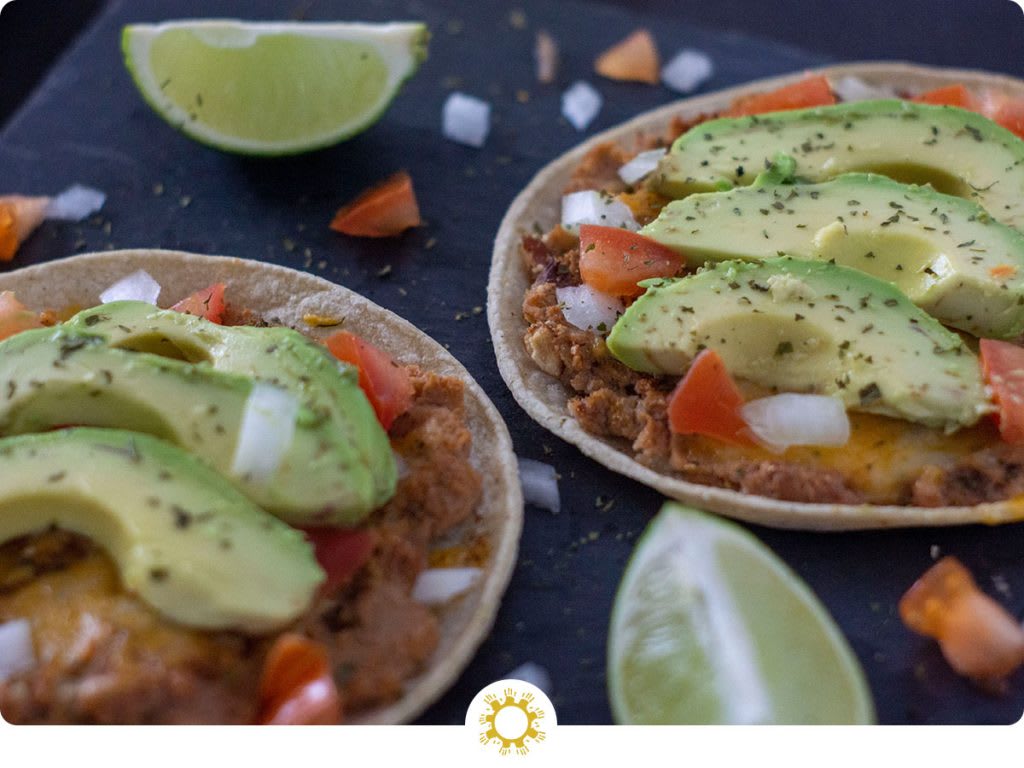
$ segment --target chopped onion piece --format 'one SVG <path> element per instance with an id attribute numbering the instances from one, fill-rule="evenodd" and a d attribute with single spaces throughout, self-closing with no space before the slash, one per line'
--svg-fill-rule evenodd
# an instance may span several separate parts
<path id="1" fill-rule="evenodd" d="M 598 291 L 584 284 L 578 286 L 560 287 L 556 288 L 556 297 L 562 309 L 563 317 L 572 325 L 582 330 L 591 330 L 601 333 L 609 333 L 619 316 L 626 310 L 619 298 Z"/>
<path id="2" fill-rule="evenodd" d="M 532 684 L 550 696 L 552 692 L 552 681 L 549 672 L 543 667 L 531 661 L 528 661 L 517 667 L 505 675 L 504 679 L 520 680 Z"/>
<path id="3" fill-rule="evenodd" d="M 599 92 L 587 82 L 581 80 L 576 82 L 561 95 L 562 115 L 579 131 L 584 131 L 599 113 L 603 103 L 603 99 Z"/>
<path id="4" fill-rule="evenodd" d="M 443 105 L 442 126 L 443 136 L 458 143 L 478 148 L 484 145 L 490 129 L 491 106 L 488 102 L 460 92 L 453 92 Z"/>
<path id="5" fill-rule="evenodd" d="M 792 445 L 840 446 L 848 442 L 850 435 L 850 424 L 843 402 L 831 396 L 787 393 L 749 401 L 740 408 L 741 415 L 757 438 L 772 447 L 782 450 Z"/>
<path id="6" fill-rule="evenodd" d="M 553 83 L 557 75 L 558 63 L 558 46 L 551 34 L 544 30 L 537 31 L 535 47 L 536 75 L 539 82 L 547 84 Z"/>
<path id="7" fill-rule="evenodd" d="M 565 195 L 562 199 L 561 226 L 568 231 L 578 235 L 579 224 L 594 224 L 624 228 L 633 231 L 639 230 L 639 226 L 629 206 L 615 198 L 593 190 L 584 190 Z"/>
<path id="8" fill-rule="evenodd" d="M 51 219 L 74 221 L 80 221 L 97 212 L 103 207 L 106 199 L 106 194 L 96 189 L 75 184 L 62 192 L 51 200 L 46 211 L 46 218 Z"/>
<path id="9" fill-rule="evenodd" d="M 872 99 L 880 99 L 897 98 L 897 93 L 893 88 L 886 86 L 874 86 L 855 76 L 845 76 L 830 84 L 834 92 L 843 102 L 853 102 Z"/>
<path id="10" fill-rule="evenodd" d="M 23 619 L 17 619 L 0 624 L 0 683 L 13 676 L 32 669 L 37 664 L 32 638 L 31 627 L 28 621 Z"/>
<path id="11" fill-rule="evenodd" d="M 633 184 L 655 170 L 660 160 L 667 152 L 667 148 L 659 148 L 640 153 L 619 168 L 618 175 L 625 184 Z"/>
<path id="12" fill-rule="evenodd" d="M 291 394 L 275 386 L 261 382 L 256 382 L 248 397 L 244 410 L 231 470 L 233 475 L 246 478 L 258 483 L 268 481 L 277 471 L 292 442 L 299 408 L 298 400 Z"/>
<path id="13" fill-rule="evenodd" d="M 481 568 L 463 567 L 461 568 L 438 568 L 428 569 L 420 573 L 413 588 L 412 595 L 413 600 L 421 604 L 432 606 L 442 605 L 470 589 L 478 580 L 482 573 Z"/>
<path id="14" fill-rule="evenodd" d="M 712 61 L 706 53 L 692 49 L 682 49 L 662 68 L 661 78 L 664 85 L 671 89 L 681 93 L 691 93 L 712 76 L 714 69 Z"/>
<path id="15" fill-rule="evenodd" d="M 553 466 L 534 460 L 517 457 L 518 461 L 519 475 L 525 503 L 558 514 L 560 510 L 560 499 L 557 481 L 557 474 Z"/>
<path id="16" fill-rule="evenodd" d="M 116 301 L 139 301 L 155 305 L 162 289 L 160 285 L 154 278 L 145 271 L 140 269 L 113 284 L 100 294 L 101 303 L 110 303 Z"/>

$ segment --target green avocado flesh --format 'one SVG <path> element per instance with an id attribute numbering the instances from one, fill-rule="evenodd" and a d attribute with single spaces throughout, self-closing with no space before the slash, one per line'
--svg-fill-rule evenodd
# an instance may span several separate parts
<path id="1" fill-rule="evenodd" d="M 173 622 L 204 629 L 232 629 L 258 634 L 279 629 L 294 621 L 308 608 L 324 575 L 303 535 L 260 509 L 201 461 L 168 443 L 146 435 L 114 430 L 82 428 L 0 439 L 0 542 L 58 527 L 89 537 L 108 553 L 118 567 L 123 586 Z"/>
<path id="2" fill-rule="evenodd" d="M 397 484 L 397 468 L 387 435 L 359 386 L 355 368 L 338 362 L 323 348 L 292 329 L 218 325 L 184 313 L 159 309 L 141 302 L 115 302 L 85 310 L 69 320 L 65 325 L 103 338 L 109 347 L 143 356 L 184 360 L 194 368 L 247 377 L 277 386 L 295 396 L 301 405 L 298 425 L 316 436 L 316 440 L 295 443 L 258 502 L 266 508 L 295 524 L 354 524 L 392 498 Z"/>
<path id="3" fill-rule="evenodd" d="M 668 204 L 641 233 L 674 249 L 694 264 L 735 259 L 762 260 L 782 253 L 802 259 L 830 260 L 893 283 L 916 304 L 942 322 L 981 337 L 1011 339 L 1024 334 L 1024 234 L 995 221 L 973 202 L 935 192 L 929 187 L 905 185 L 875 174 L 846 174 L 818 184 L 778 184 L 762 179 L 753 185 L 724 192 L 695 194 Z"/>
<path id="4" fill-rule="evenodd" d="M 801 181 L 821 182 L 849 172 L 879 173 L 905 183 L 930 184 L 940 192 L 967 198 L 982 206 L 996 220 L 1024 231 L 1024 140 L 980 115 L 956 108 L 893 100 L 857 102 L 746 117 L 719 119 L 701 123 L 677 139 L 653 176 L 658 191 L 677 199 L 696 192 L 720 191 L 751 184 L 780 152 L 795 158 L 797 176 Z"/>
<path id="5" fill-rule="evenodd" d="M 855 270 L 824 262 L 804 261 L 785 257 L 756 262 L 723 262 L 687 278 L 644 281 L 647 291 L 622 314 L 606 341 L 610 353 L 632 369 L 656 374 L 683 375 L 696 355 L 705 348 L 717 350 L 730 374 L 778 391 L 828 394 L 840 398 L 848 408 L 901 418 L 950 431 L 975 423 L 989 408 L 978 361 L 960 338 L 915 306 L 892 285 Z"/>

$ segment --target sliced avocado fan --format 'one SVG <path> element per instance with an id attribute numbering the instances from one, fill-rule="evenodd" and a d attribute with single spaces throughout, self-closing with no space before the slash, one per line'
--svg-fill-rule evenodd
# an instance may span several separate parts
<path id="1" fill-rule="evenodd" d="M 196 316 L 135 301 L 118 301 L 83 310 L 64 325 L 102 338 L 106 344 L 117 349 L 184 360 L 197 367 L 250 378 L 280 387 L 297 398 L 300 404 L 299 426 L 318 432 L 318 442 L 298 445 L 279 469 L 264 506 L 298 524 L 352 524 L 386 503 L 394 494 L 398 474 L 388 437 L 358 383 L 357 370 L 335 359 L 326 349 L 289 328 L 255 328 L 247 326 L 221 326 Z"/>
<path id="2" fill-rule="evenodd" d="M 995 220 L 1024 231 L 1024 141 L 1003 127 L 975 113 L 953 107 L 927 105 L 899 100 L 874 100 L 736 118 L 717 119 L 700 124 L 678 138 L 660 163 L 653 178 L 659 191 L 675 199 L 697 192 L 722 191 L 751 184 L 759 172 L 769 166 L 778 151 L 795 158 L 797 178 L 811 182 L 825 181 L 847 172 L 875 172 L 905 183 L 929 184 L 941 192 L 969 199 L 981 205 Z"/>
<path id="3" fill-rule="evenodd" d="M 328 410 L 303 388 L 291 388 L 300 402 L 292 439 L 275 472 L 265 480 L 235 473 L 233 466 L 248 400 L 258 382 L 256 378 L 143 352 L 133 352 L 107 345 L 105 337 L 69 325 L 23 332 L 0 342 L 0 358 L 5 362 L 0 377 L 0 435 L 24 434 L 69 425 L 126 429 L 160 437 L 195 454 L 224 475 L 254 502 L 293 524 L 353 524 L 367 515 L 379 497 L 373 470 L 362 447 Z M 382 458 L 384 471 L 394 463 L 389 447 Z M 268 383 L 287 389 L 275 378 Z M 263 348 L 266 358 L 277 359 Z"/>
<path id="4" fill-rule="evenodd" d="M 891 284 L 852 269 L 832 264 L 781 257 L 760 262 L 724 262 L 685 278 L 643 281 L 647 291 L 619 318 L 606 342 L 611 353 L 630 368 L 650 373 L 683 376 L 695 356 L 706 347 L 717 351 L 732 375 L 778 391 L 827 394 L 840 398 L 848 408 L 891 416 L 951 431 L 972 424 L 990 410 L 977 358 L 959 337 L 915 306 Z"/>
<path id="5" fill-rule="evenodd" d="M 698 193 L 670 203 L 640 232 L 680 252 L 693 265 L 734 259 L 763 260 L 784 253 L 798 258 L 832 261 L 891 282 L 921 308 L 944 323 L 983 338 L 1013 339 L 1024 333 L 1024 233 L 995 221 L 975 203 L 918 186 L 902 184 L 876 174 L 844 174 L 824 183 L 778 183 L 779 174 L 765 172 L 753 185 L 715 193 Z"/>
<path id="6" fill-rule="evenodd" d="M 191 627 L 263 633 L 279 629 L 294 621 L 308 608 L 324 575 L 303 535 L 257 507 L 203 462 L 170 444 L 149 436 L 116 430 L 81 428 L 0 439 L 0 543 L 56 526 L 90 538 L 114 560 L 125 588 L 170 620 Z"/>

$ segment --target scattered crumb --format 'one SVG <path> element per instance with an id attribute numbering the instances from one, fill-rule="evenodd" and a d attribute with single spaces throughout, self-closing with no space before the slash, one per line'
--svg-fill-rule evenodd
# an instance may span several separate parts
<path id="1" fill-rule="evenodd" d="M 542 444 L 542 448 L 544 455 L 551 455 L 553 454 L 553 450 L 550 446 L 546 444 Z"/>
<path id="2" fill-rule="evenodd" d="M 508 19 L 509 24 L 513 29 L 520 30 L 526 29 L 527 25 L 527 18 L 525 12 L 519 8 L 514 8 L 509 12 Z"/>
<path id="3" fill-rule="evenodd" d="M 462 87 L 464 82 L 461 77 L 454 75 L 448 75 L 442 81 L 443 87 L 450 90 L 458 89 Z"/>
<path id="4" fill-rule="evenodd" d="M 448 34 L 453 35 L 460 35 L 464 30 L 464 23 L 461 19 L 448 19 L 446 23 L 445 28 Z"/>
<path id="5" fill-rule="evenodd" d="M 392 264 L 387 264 L 381 268 L 375 273 L 378 278 L 385 278 L 392 273 Z"/>
<path id="6" fill-rule="evenodd" d="M 437 237 L 430 237 L 426 242 L 423 249 L 429 250 L 436 246 L 437 242 Z"/>
<path id="7" fill-rule="evenodd" d="M 322 270 L 326 268 L 327 264 L 327 260 L 321 260 L 317 262 L 317 268 Z"/>
<path id="8" fill-rule="evenodd" d="M 296 243 L 289 238 L 284 238 L 282 241 L 282 245 L 285 251 L 290 253 L 294 251 L 296 247 Z"/>
<path id="9" fill-rule="evenodd" d="M 305 314 L 303 317 L 303 322 L 310 327 L 331 327 L 343 324 L 344 318 L 337 318 L 329 316 L 324 316 L 313 314 Z"/>
<path id="10" fill-rule="evenodd" d="M 473 315 L 480 315 L 483 311 L 483 307 L 478 305 L 473 307 L 471 311 Z"/>
<path id="11" fill-rule="evenodd" d="M 530 99 L 530 94 L 528 90 L 522 89 L 518 89 L 516 92 L 516 100 L 520 103 L 524 104 L 528 103 Z"/>
<path id="12" fill-rule="evenodd" d="M 165 190 L 164 184 L 160 183 L 155 183 L 152 188 L 153 195 L 158 197 L 163 195 Z"/>
<path id="13" fill-rule="evenodd" d="M 408 293 L 406 289 L 402 287 L 398 287 L 398 293 L 403 297 L 407 296 L 407 292 Z"/>
<path id="14" fill-rule="evenodd" d="M 993 574 L 991 578 L 994 587 L 997 592 L 1005 598 L 1010 599 L 1012 598 L 1012 591 L 1005 577 L 1001 574 Z"/>
<path id="15" fill-rule="evenodd" d="M 104 223 L 102 230 L 106 235 L 110 235 L 112 232 L 112 222 L 108 221 Z"/>
<path id="16" fill-rule="evenodd" d="M 933 561 L 938 559 L 941 553 L 941 548 L 936 544 L 932 544 L 929 551 L 930 556 Z"/>
<path id="17" fill-rule="evenodd" d="M 184 195 L 179 198 L 179 205 L 183 208 L 187 208 L 192 202 L 192 197 L 188 195 Z"/>

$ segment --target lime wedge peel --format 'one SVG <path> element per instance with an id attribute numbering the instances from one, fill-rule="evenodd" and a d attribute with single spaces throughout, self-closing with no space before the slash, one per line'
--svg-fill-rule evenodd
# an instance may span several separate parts
<path id="1" fill-rule="evenodd" d="M 807 586 L 766 547 L 737 525 L 669 502 L 640 539 L 624 576 L 613 609 L 608 646 L 608 687 L 613 716 L 618 723 L 643 724 L 869 723 L 875 721 L 871 696 L 860 666 L 837 626 Z"/>
<path id="2" fill-rule="evenodd" d="M 429 30 L 419 22 L 398 22 L 382 24 L 344 23 L 248 22 L 225 20 L 184 20 L 154 24 L 127 25 L 122 32 L 122 50 L 126 67 L 145 100 L 167 122 L 197 141 L 226 151 L 252 155 L 292 155 L 328 146 L 361 132 L 379 119 L 404 83 L 426 58 Z"/>

